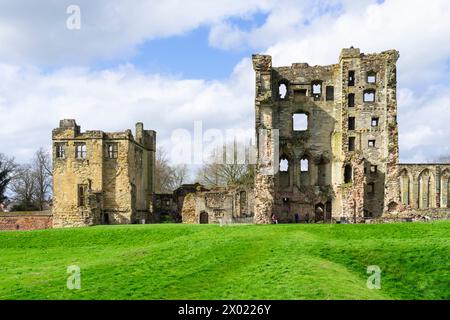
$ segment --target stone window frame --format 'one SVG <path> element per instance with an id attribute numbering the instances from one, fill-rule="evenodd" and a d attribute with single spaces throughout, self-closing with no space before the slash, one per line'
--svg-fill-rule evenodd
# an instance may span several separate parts
<path id="1" fill-rule="evenodd" d="M 276 89 L 277 91 L 277 96 L 278 100 L 283 101 L 287 100 L 289 96 L 289 84 L 288 80 L 284 79 L 283 79 L 279 81 L 278 80 L 278 84 Z M 280 88 L 284 85 L 286 89 L 286 91 L 283 97 L 281 97 Z"/>
<path id="2" fill-rule="evenodd" d="M 344 165 L 344 183 L 352 183 L 353 181 L 353 169 L 351 164 L 349 163 L 348 163 Z"/>
<path id="3" fill-rule="evenodd" d="M 106 145 L 106 155 L 108 159 L 117 159 L 118 157 L 118 143 L 116 142 L 108 142 Z"/>
<path id="4" fill-rule="evenodd" d="M 376 139 L 368 139 L 368 147 L 371 148 L 376 148 Z"/>
<path id="5" fill-rule="evenodd" d="M 351 86 L 355 86 L 356 82 L 356 75 L 355 70 L 349 70 L 348 73 L 348 78 L 347 76 L 348 83 L 349 88 Z"/>
<path id="6" fill-rule="evenodd" d="M 371 121 L 371 127 L 374 128 L 379 127 L 379 117 L 377 116 L 372 116 Z M 376 125 L 374 125 L 374 120 L 376 123 Z"/>
<path id="7" fill-rule="evenodd" d="M 285 173 L 289 172 L 289 168 L 290 164 L 289 158 L 285 155 L 284 155 L 280 157 L 279 162 L 279 170 L 277 171 Z M 286 170 L 281 170 L 282 162 L 285 163 L 282 161 L 286 161 L 286 166 L 287 164 Z"/>
<path id="8" fill-rule="evenodd" d="M 367 89 L 363 91 L 363 101 L 364 103 L 373 104 L 376 102 L 376 90 L 374 89 Z M 366 95 L 371 95 L 369 94 L 373 94 L 373 100 L 366 100 Z"/>
<path id="9" fill-rule="evenodd" d="M 330 86 L 330 85 L 325 87 L 325 97 L 326 95 L 325 100 L 328 101 L 333 101 L 334 99 L 334 86 Z"/>
<path id="10" fill-rule="evenodd" d="M 304 132 L 308 131 L 309 125 L 309 113 L 308 113 L 304 111 L 298 111 L 292 113 L 292 131 L 295 132 Z M 295 129 L 295 123 L 294 119 L 295 115 L 304 115 L 306 118 L 306 128 L 304 129 Z"/>
<path id="11" fill-rule="evenodd" d="M 56 142 L 55 145 L 55 157 L 58 159 L 65 159 L 66 157 L 66 153 L 67 143 L 65 142 Z"/>
<path id="12" fill-rule="evenodd" d="M 375 71 L 371 70 L 366 73 L 366 83 L 369 84 L 376 84 L 377 80 L 377 73 Z M 369 81 L 369 80 L 372 76 L 373 77 L 373 81 Z"/>
<path id="13" fill-rule="evenodd" d="M 348 130 L 351 131 L 352 131 L 356 130 L 356 120 L 355 116 L 349 116 L 348 119 Z"/>
<path id="14" fill-rule="evenodd" d="M 353 93 L 349 93 L 347 96 L 347 103 L 349 108 L 354 108 L 355 106 L 355 94 Z M 351 104 L 350 102 L 351 100 Z"/>
<path id="15" fill-rule="evenodd" d="M 87 157 L 87 147 L 85 142 L 76 142 L 75 145 L 75 158 L 78 159 L 86 159 Z"/>
<path id="16" fill-rule="evenodd" d="M 315 99 L 313 100 L 318 100 L 321 98 L 323 91 L 323 81 L 321 80 L 315 80 L 311 81 L 311 96 Z M 313 91 L 316 86 L 319 86 L 320 92 L 318 93 Z"/>
<path id="17" fill-rule="evenodd" d="M 348 151 L 350 152 L 354 152 L 356 149 L 356 137 L 354 136 L 349 136 L 348 139 Z M 353 143 L 351 144 L 350 142 L 352 139 Z M 351 149 L 351 145 L 353 146 Z"/>
<path id="18" fill-rule="evenodd" d="M 303 173 L 309 173 L 310 171 L 310 156 L 309 158 L 306 154 L 301 157 L 300 158 L 299 162 L 300 172 Z M 305 163 L 304 161 L 306 161 L 306 168 L 307 166 L 306 170 L 303 170 L 302 167 L 302 163 Z"/>

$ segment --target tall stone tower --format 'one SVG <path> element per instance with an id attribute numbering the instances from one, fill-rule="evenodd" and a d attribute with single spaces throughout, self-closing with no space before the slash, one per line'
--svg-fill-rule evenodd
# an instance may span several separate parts
<path id="1" fill-rule="evenodd" d="M 279 220 L 287 222 L 303 220 L 328 221 L 332 219 L 345 219 L 356 222 L 366 217 L 380 217 L 384 212 L 396 210 L 399 202 L 397 125 L 396 118 L 396 64 L 399 54 L 394 49 L 376 54 L 361 54 L 359 49 L 350 48 L 341 50 L 339 63 L 326 66 L 310 66 L 306 63 L 296 63 L 286 67 L 272 67 L 271 57 L 266 55 L 253 55 L 253 64 L 256 75 L 255 122 L 258 139 L 258 162 L 255 183 L 255 223 L 269 223 L 272 214 L 276 214 Z M 261 144 L 263 130 L 266 138 Z M 271 172 L 268 167 L 276 169 Z"/>
<path id="2" fill-rule="evenodd" d="M 99 130 L 82 132 L 74 119 L 65 119 L 60 121 L 60 125 L 52 131 L 53 151 L 53 227 L 71 227 L 101 224 L 114 224 L 137 223 L 151 218 L 154 189 L 156 138 L 156 132 L 152 130 L 144 130 L 143 123 L 137 123 L 135 137 L 129 129 L 121 132 L 104 132 Z"/>

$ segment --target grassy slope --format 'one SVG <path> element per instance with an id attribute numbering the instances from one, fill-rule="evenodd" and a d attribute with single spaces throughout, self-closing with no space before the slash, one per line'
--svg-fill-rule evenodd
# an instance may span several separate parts
<path id="1" fill-rule="evenodd" d="M 17 232 L 0 232 L 0 299 L 7 299 L 382 299 L 450 299 L 450 222 L 414 223 L 378 225 L 273 225 L 263 226 L 247 225 L 224 227 L 213 225 L 156 225 L 104 226 L 76 229 L 63 229 Z M 81 290 L 66 290 L 66 267 L 73 264 L 81 266 Z M 378 265 L 382 271 L 382 290 L 366 289 L 367 265 Z"/>

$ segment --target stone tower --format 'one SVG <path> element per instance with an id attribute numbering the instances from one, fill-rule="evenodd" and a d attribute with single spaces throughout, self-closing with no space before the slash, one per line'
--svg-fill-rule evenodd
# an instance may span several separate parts
<path id="1" fill-rule="evenodd" d="M 154 176 L 156 141 L 156 132 L 152 130 L 144 130 L 142 123 L 136 123 L 136 133 L 134 138 L 130 130 L 119 132 L 87 131 L 81 133 L 80 126 L 72 119 L 60 120 L 60 126 L 52 131 L 53 146 L 53 227 L 71 227 L 101 224 L 112 224 L 135 223 L 150 219 L 154 192 Z"/>
<path id="2" fill-rule="evenodd" d="M 284 222 L 304 220 L 329 221 L 333 218 L 357 222 L 366 217 L 379 217 L 385 212 L 397 210 L 399 202 L 397 121 L 396 90 L 396 62 L 399 56 L 398 51 L 390 50 L 375 54 L 361 54 L 359 49 L 351 48 L 341 50 L 339 63 L 326 66 L 310 66 L 306 63 L 296 63 L 286 67 L 272 67 L 272 58 L 267 55 L 253 55 L 253 64 L 256 75 L 255 124 L 258 139 L 258 161 L 255 182 L 255 223 L 269 223 L 272 213 Z M 275 169 L 271 173 L 268 167 Z"/>

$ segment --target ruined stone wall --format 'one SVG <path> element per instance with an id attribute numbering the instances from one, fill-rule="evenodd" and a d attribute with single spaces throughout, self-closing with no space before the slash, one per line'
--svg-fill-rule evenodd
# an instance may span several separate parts
<path id="1" fill-rule="evenodd" d="M 55 227 L 74 226 L 83 226 L 103 223 L 110 224 L 134 223 L 149 217 L 149 210 L 152 199 L 153 188 L 152 184 L 153 170 L 149 165 L 154 157 L 154 131 L 141 130 L 140 142 L 134 140 L 130 130 L 122 132 L 107 133 L 100 131 L 87 131 L 82 133 L 74 120 L 62 120 L 59 128 L 53 130 L 53 187 L 54 205 L 53 210 Z M 76 157 L 76 146 L 80 144 L 85 144 L 85 157 Z M 64 155 L 59 154 L 61 145 L 64 145 Z M 82 192 L 84 200 L 80 200 L 80 188 L 85 188 Z M 112 145 L 114 149 L 109 150 Z"/>
<path id="2" fill-rule="evenodd" d="M 378 217 L 387 211 L 388 203 L 392 209 L 399 203 L 397 180 L 398 147 L 397 136 L 398 132 L 396 118 L 397 111 L 396 102 L 396 62 L 399 56 L 397 51 L 391 50 L 376 54 L 360 54 L 359 49 L 343 49 L 340 59 L 342 77 L 342 119 L 341 126 L 342 136 L 341 169 L 346 164 L 352 162 L 354 158 L 364 158 L 364 174 L 365 182 L 361 186 L 364 190 L 354 191 L 364 197 L 356 201 L 363 201 L 364 215 L 371 217 Z M 374 101 L 364 101 L 365 93 L 374 93 Z M 341 215 L 346 217 L 348 205 L 343 204 Z M 350 151 L 349 144 L 351 136 L 354 140 L 354 151 Z M 336 185 L 342 184 L 342 171 L 336 180 Z M 350 94 L 354 95 L 354 106 L 349 105 L 349 98 Z M 350 117 L 354 117 L 354 127 L 349 129 Z M 354 72 L 352 84 L 349 78 L 350 72 Z M 374 142 L 376 146 L 370 146 L 370 141 Z M 372 74 L 372 81 L 368 80 Z"/>
<path id="3" fill-rule="evenodd" d="M 9 213 L 0 213 L 0 231 L 7 230 L 31 230 L 52 228 L 52 214 L 48 212 L 38 212 L 34 213 L 27 214 Z"/>
<path id="4" fill-rule="evenodd" d="M 255 125 L 258 148 L 257 160 L 255 178 L 255 192 L 258 196 L 255 199 L 255 223 L 270 223 L 272 214 L 274 209 L 274 184 L 273 169 L 277 166 L 278 150 L 275 149 L 279 146 L 273 144 L 274 140 L 278 139 L 279 133 L 273 130 L 273 110 L 271 106 L 272 102 L 272 60 L 270 56 L 266 55 L 253 55 L 253 67 L 255 71 Z M 265 137 L 264 141 L 260 141 Z"/>
<path id="5" fill-rule="evenodd" d="M 413 213 L 424 212 L 433 213 L 446 212 L 450 212 L 450 164 L 400 164 L 398 167 L 398 174 L 399 196 L 401 200 L 400 212 L 409 212 Z"/>
<path id="6" fill-rule="evenodd" d="M 398 153 L 396 111 L 396 62 L 399 56 L 397 51 L 391 50 L 376 54 L 361 54 L 358 48 L 342 49 L 338 64 L 323 66 L 310 66 L 305 63 L 295 63 L 288 67 L 272 67 L 270 55 L 253 55 L 253 65 L 256 73 L 255 124 L 257 132 L 263 129 L 272 131 L 279 130 L 279 149 L 271 153 L 279 155 L 280 170 L 271 174 L 263 174 L 266 164 L 261 164 L 261 152 L 268 152 L 259 144 L 259 154 L 255 185 L 256 194 L 255 205 L 256 223 L 269 223 L 271 214 L 276 214 L 281 221 L 293 221 L 295 215 L 302 220 L 312 216 L 316 219 L 331 220 L 327 212 L 335 218 L 354 216 L 379 217 L 387 210 L 394 211 L 399 204 L 397 171 Z M 300 127 L 295 123 L 298 118 L 306 119 L 306 126 Z M 348 165 L 350 174 L 349 182 L 345 177 Z M 268 150 L 272 150 L 273 144 L 268 143 Z"/>
<path id="7" fill-rule="evenodd" d="M 212 190 L 204 191 L 198 191 L 186 194 L 181 208 L 180 209 L 183 223 L 205 223 L 234 222 L 240 222 L 244 219 L 250 218 L 254 216 L 254 194 L 252 188 L 236 187 L 238 188 L 216 188 Z"/>

